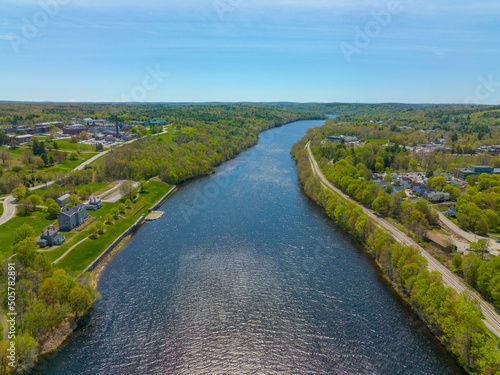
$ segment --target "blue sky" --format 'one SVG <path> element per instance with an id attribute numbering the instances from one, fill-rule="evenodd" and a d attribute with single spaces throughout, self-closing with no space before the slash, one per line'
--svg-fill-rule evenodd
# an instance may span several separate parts
<path id="1" fill-rule="evenodd" d="M 500 104 L 500 2 L 496 0 L 469 1 L 455 0 L 387 0 L 309 0 L 182 0 L 2 0 L 0 26 L 0 100 L 39 101 L 136 101 L 157 102 L 248 101 L 462 103 L 474 101 L 483 104 Z"/>

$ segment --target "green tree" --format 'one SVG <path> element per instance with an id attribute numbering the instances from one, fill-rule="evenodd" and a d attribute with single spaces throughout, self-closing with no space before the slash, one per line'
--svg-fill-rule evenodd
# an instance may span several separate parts
<path id="1" fill-rule="evenodd" d="M 462 266 L 463 260 L 461 255 L 456 254 L 453 258 L 452 261 L 453 266 L 455 270 L 459 272 L 462 271 Z"/>
<path id="2" fill-rule="evenodd" d="M 68 206 L 74 206 L 75 204 L 80 202 L 80 200 L 77 195 L 73 193 L 73 195 L 72 193 L 68 199 Z"/>
<path id="3" fill-rule="evenodd" d="M 57 203 L 53 202 L 55 203 L 50 203 L 47 208 L 48 218 L 51 219 L 56 219 L 58 216 L 61 210 L 60 206 Z"/>
<path id="4" fill-rule="evenodd" d="M 385 196 L 381 195 L 374 200 L 372 204 L 372 209 L 382 216 L 384 217 L 387 215 L 389 207 L 388 208 L 387 200 Z"/>
<path id="5" fill-rule="evenodd" d="M 79 158 L 79 156 L 77 151 L 74 150 L 70 152 L 69 157 L 70 160 L 78 160 Z"/>
<path id="6" fill-rule="evenodd" d="M 41 197 L 35 194 L 32 194 L 26 199 L 30 201 L 31 205 L 31 209 L 32 211 L 36 211 L 38 208 L 38 206 L 42 206 L 44 202 L 43 201 Z"/>
<path id="7" fill-rule="evenodd" d="M 16 258 L 26 267 L 31 267 L 35 258 L 37 254 L 36 250 L 37 246 L 35 238 L 29 237 L 17 243 L 14 247 L 14 251 L 16 254 Z"/>
<path id="8" fill-rule="evenodd" d="M 37 236 L 35 231 L 29 224 L 25 223 L 18 228 L 14 230 L 14 242 L 17 243 L 26 239 L 27 238 L 33 237 Z"/>
<path id="9" fill-rule="evenodd" d="M 29 333 L 25 332 L 18 334 L 15 341 L 16 343 L 16 348 L 19 367 L 18 365 L 18 369 L 22 372 L 27 371 L 33 367 L 37 358 L 39 344 L 36 341 Z"/>
<path id="10" fill-rule="evenodd" d="M 434 189 L 432 190 L 442 191 L 443 189 L 447 184 L 446 180 L 444 177 L 440 176 L 436 176 L 429 179 L 427 184 L 429 188 Z"/>
<path id="11" fill-rule="evenodd" d="M 86 311 L 91 307 L 93 302 L 91 294 L 88 290 L 78 286 L 71 289 L 69 296 L 69 303 L 73 312 L 75 313 L 78 319 L 78 316 Z"/>

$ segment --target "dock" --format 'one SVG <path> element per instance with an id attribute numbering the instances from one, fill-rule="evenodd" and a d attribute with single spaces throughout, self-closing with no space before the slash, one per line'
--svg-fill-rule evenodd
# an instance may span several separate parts
<path id="1" fill-rule="evenodd" d="M 145 219 L 147 221 L 151 221 L 156 220 L 160 218 L 164 215 L 164 212 L 160 211 L 153 211 L 149 213 Z"/>

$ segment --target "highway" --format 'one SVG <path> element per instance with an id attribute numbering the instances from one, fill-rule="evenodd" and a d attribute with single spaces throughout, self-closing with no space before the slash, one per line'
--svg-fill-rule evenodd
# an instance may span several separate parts
<path id="1" fill-rule="evenodd" d="M 364 210 L 364 213 L 372 219 L 375 223 L 389 231 L 396 240 L 408 246 L 416 248 L 419 252 L 428 262 L 428 269 L 439 271 L 442 275 L 443 281 L 446 285 L 455 289 L 458 293 L 467 292 L 478 301 L 483 313 L 485 317 L 484 321 L 487 327 L 496 335 L 500 338 L 500 318 L 492 306 L 481 298 L 478 293 L 472 290 L 468 287 L 454 274 L 432 256 L 412 239 L 381 217 L 377 215 L 371 210 L 359 204 L 357 205 Z M 339 189 L 329 180 L 325 177 L 314 157 L 310 149 L 309 142 L 306 146 L 310 163 L 314 174 L 318 176 L 326 187 L 347 200 L 357 203 Z"/>

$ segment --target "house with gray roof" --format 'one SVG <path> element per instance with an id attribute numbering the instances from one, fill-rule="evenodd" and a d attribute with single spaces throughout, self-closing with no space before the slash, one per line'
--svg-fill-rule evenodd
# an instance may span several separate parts
<path id="1" fill-rule="evenodd" d="M 43 248 L 48 246 L 61 245 L 65 240 L 65 236 L 61 234 L 58 233 L 54 226 L 49 226 L 49 227 L 42 231 L 42 233 L 37 242 L 38 245 Z"/>
<path id="2" fill-rule="evenodd" d="M 82 224 L 87 216 L 87 211 L 85 205 L 81 203 L 77 203 L 71 207 L 63 207 L 58 217 L 59 229 L 62 231 L 70 231 L 74 228 Z"/>
<path id="3" fill-rule="evenodd" d="M 61 207 L 62 207 L 68 204 L 68 200 L 70 196 L 70 194 L 64 194 L 64 195 L 60 197 L 55 199 L 55 202 Z"/>

